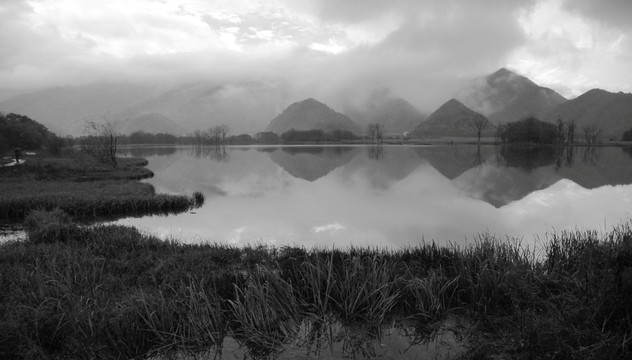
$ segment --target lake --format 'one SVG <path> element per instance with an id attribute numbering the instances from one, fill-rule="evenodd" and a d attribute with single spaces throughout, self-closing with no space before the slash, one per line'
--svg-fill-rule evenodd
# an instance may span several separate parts
<path id="1" fill-rule="evenodd" d="M 370 146 L 129 147 L 120 149 L 121 155 L 147 158 L 154 177 L 147 180 L 159 193 L 190 194 L 201 191 L 207 197 L 204 206 L 184 214 L 123 219 L 115 223 L 130 225 L 165 239 L 171 238 L 184 242 L 214 242 L 238 245 L 261 244 L 328 247 L 369 246 L 395 249 L 432 241 L 439 244 L 472 242 L 476 234 L 489 233 L 504 238 L 508 236 L 534 241 L 555 231 L 592 229 L 606 231 L 630 218 L 632 206 L 632 147 L 512 147 L 464 145 L 429 146 L 386 145 Z"/>

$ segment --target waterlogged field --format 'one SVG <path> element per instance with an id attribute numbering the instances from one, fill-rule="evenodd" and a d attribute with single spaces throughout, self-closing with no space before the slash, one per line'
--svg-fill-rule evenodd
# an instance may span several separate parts
<path id="1" fill-rule="evenodd" d="M 120 221 L 165 239 L 172 238 L 187 242 L 218 242 L 224 244 L 261 244 L 315 246 L 324 247 L 373 246 L 399 248 L 417 244 L 422 240 L 439 244 L 471 242 L 473 235 L 483 233 L 524 239 L 531 243 L 556 231 L 594 229 L 605 232 L 632 216 L 632 149 L 619 147 L 537 147 L 507 148 L 492 146 L 396 146 L 199 147 L 135 147 L 124 150 L 128 155 L 147 158 L 154 177 L 147 180 L 160 192 L 180 194 L 202 191 L 207 200 L 202 208 L 175 216 L 132 218 Z"/>

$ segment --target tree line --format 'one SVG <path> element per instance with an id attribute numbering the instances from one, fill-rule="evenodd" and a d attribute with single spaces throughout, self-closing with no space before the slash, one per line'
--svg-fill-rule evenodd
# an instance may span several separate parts
<path id="1" fill-rule="evenodd" d="M 514 122 L 497 124 L 496 137 L 497 141 L 505 143 L 524 143 L 547 144 L 573 144 L 581 140 L 588 145 L 593 145 L 599 143 L 603 132 L 597 125 L 589 125 L 581 128 L 582 134 L 578 134 L 577 124 L 575 120 L 566 120 L 558 119 L 555 123 L 543 122 L 532 115 L 524 119 Z"/>
<path id="2" fill-rule="evenodd" d="M 5 114 L 0 113 L 0 154 L 4 154 L 10 151 L 18 150 L 19 151 L 32 151 L 45 149 L 55 154 L 59 152 L 65 144 L 65 140 L 59 137 L 44 126 L 27 116 L 13 113 Z"/>

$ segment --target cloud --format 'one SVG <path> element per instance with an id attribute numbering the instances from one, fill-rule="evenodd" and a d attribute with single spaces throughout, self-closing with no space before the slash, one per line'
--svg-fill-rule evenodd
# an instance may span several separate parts
<path id="1" fill-rule="evenodd" d="M 508 65 L 541 85 L 552 87 L 567 97 L 575 97 L 593 88 L 604 88 L 610 91 L 632 91 L 632 85 L 629 80 L 632 75 L 632 39 L 629 27 L 622 26 L 614 14 L 611 19 L 599 13 L 609 14 L 614 12 L 616 1 L 604 1 L 604 9 L 591 13 L 587 2 L 562 0 L 546 0 L 540 2 L 533 12 L 523 15 L 520 21 L 528 40 L 526 44 L 514 52 L 508 60 Z M 620 7 L 621 12 L 627 12 L 628 5 Z"/>
<path id="2" fill-rule="evenodd" d="M 598 33 L 596 46 L 590 41 L 595 26 L 587 20 L 591 7 L 589 1 L 537 0 L 449 0 L 345 0 L 201 1 L 135 1 L 115 0 L 97 4 L 76 0 L 11 0 L 0 3 L 0 39 L 5 51 L 0 52 L 0 82 L 4 91 L 117 80 L 168 82 L 207 80 L 222 83 L 269 79 L 286 81 L 292 94 L 288 99 L 312 96 L 335 104 L 347 97 L 367 96 L 376 88 L 389 87 L 396 96 L 405 97 L 424 111 L 431 112 L 453 94 L 464 81 L 493 72 L 503 66 L 509 66 L 536 80 L 560 87 L 569 78 L 566 67 L 585 74 L 586 78 L 569 81 L 571 87 L 586 86 L 597 81 L 618 81 L 604 66 L 620 70 L 619 85 L 629 71 L 631 40 L 627 33 L 604 27 Z M 621 27 L 625 25 L 615 10 L 628 9 L 627 3 L 612 0 L 592 17 Z M 604 52 L 607 58 L 600 66 L 599 58 Z M 543 14 L 559 16 L 546 18 Z"/>
<path id="3" fill-rule="evenodd" d="M 625 29 L 632 29 L 632 23 L 632 2 L 628 0 L 602 0 L 598 1 L 588 0 L 565 0 L 563 5 L 565 9 L 579 14 L 583 17 L 593 19 L 599 21 L 602 25 L 619 27 Z"/>

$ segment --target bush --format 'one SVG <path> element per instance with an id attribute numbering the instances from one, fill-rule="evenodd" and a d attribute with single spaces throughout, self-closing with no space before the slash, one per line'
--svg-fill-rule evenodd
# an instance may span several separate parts
<path id="1" fill-rule="evenodd" d="M 526 119 L 507 124 L 499 135 L 505 142 L 514 143 L 525 143 L 550 144 L 558 142 L 560 137 L 557 127 L 551 123 L 541 121 L 534 117 L 528 117 Z"/>
<path id="2" fill-rule="evenodd" d="M 50 243 L 58 241 L 65 241 L 76 236 L 80 232 L 80 228 L 72 222 L 71 217 L 59 208 L 56 208 L 50 211 L 40 210 L 34 210 L 25 218 L 24 225 L 30 242 L 37 243 Z"/>

